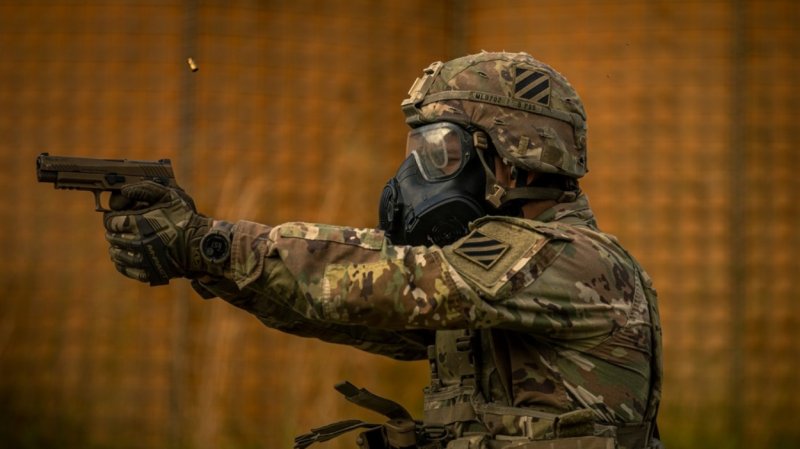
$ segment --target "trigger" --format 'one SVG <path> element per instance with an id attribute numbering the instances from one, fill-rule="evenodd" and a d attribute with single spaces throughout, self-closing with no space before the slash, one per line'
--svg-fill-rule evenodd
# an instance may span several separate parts
<path id="1" fill-rule="evenodd" d="M 124 196 L 118 192 L 112 192 L 109 198 L 109 207 L 111 211 L 118 211 L 132 209 L 136 202 L 129 198 Z"/>
<path id="2" fill-rule="evenodd" d="M 103 207 L 101 201 L 101 191 L 95 191 L 91 192 L 93 193 L 95 201 L 95 211 L 102 212 L 111 212 L 111 210 Z"/>

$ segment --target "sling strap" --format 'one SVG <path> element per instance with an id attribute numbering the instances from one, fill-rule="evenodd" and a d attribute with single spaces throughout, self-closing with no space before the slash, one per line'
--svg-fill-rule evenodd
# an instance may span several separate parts
<path id="1" fill-rule="evenodd" d="M 377 395 L 365 389 L 357 387 L 349 382 L 345 381 L 336 385 L 335 389 L 349 401 L 355 404 L 386 416 L 390 420 L 383 424 L 370 423 L 353 419 L 341 421 L 313 429 L 308 433 L 295 437 L 294 449 L 304 449 L 314 443 L 327 441 L 354 430 L 365 429 L 359 436 L 357 440 L 358 447 L 366 449 L 389 448 L 406 448 L 416 447 L 418 426 L 406 409 L 396 402 Z"/>
<path id="2" fill-rule="evenodd" d="M 393 401 L 374 394 L 363 388 L 359 389 L 347 380 L 338 384 L 334 387 L 337 391 L 344 395 L 347 400 L 355 404 L 383 415 L 391 419 L 403 419 L 412 420 L 411 414 L 403 407 L 399 404 Z"/>
<path id="3" fill-rule="evenodd" d="M 381 427 L 380 424 L 367 423 L 360 420 L 350 419 L 352 420 L 345 420 L 312 429 L 310 432 L 296 437 L 294 441 L 294 449 L 304 449 L 314 443 L 324 442 L 356 429 L 364 428 L 370 431 Z"/>

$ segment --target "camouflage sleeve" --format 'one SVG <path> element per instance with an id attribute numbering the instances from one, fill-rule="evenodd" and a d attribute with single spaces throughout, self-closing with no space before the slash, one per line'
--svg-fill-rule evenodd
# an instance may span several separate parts
<path id="1" fill-rule="evenodd" d="M 240 290 L 234 283 L 226 279 L 220 279 L 194 286 L 199 293 L 205 297 L 220 297 L 235 306 L 252 314 L 268 327 L 287 333 L 303 337 L 316 338 L 327 342 L 348 345 L 365 351 L 390 357 L 399 360 L 419 360 L 427 357 L 427 347 L 433 340 L 433 333 L 424 330 L 408 331 L 391 331 L 379 329 L 372 329 L 365 326 L 348 325 L 309 319 L 287 305 L 286 298 L 291 298 L 299 294 L 296 283 L 285 283 L 292 277 L 280 272 L 286 268 L 276 264 L 273 272 L 269 273 L 268 287 L 260 293 L 253 289 Z"/>
<path id="2" fill-rule="evenodd" d="M 230 277 L 243 292 L 255 292 L 255 296 L 265 301 L 278 302 L 310 321 L 400 331 L 464 326 L 471 321 L 463 305 L 480 298 L 465 285 L 458 287 L 439 249 L 390 245 L 381 231 L 303 223 L 288 223 L 272 228 L 254 223 L 240 221 L 235 225 Z"/>
<path id="3" fill-rule="evenodd" d="M 591 283 L 599 280 L 574 281 L 585 274 L 579 259 L 554 265 L 571 246 L 571 237 L 553 232 L 549 234 L 500 222 L 489 222 L 449 248 L 392 246 L 380 231 L 303 223 L 288 223 L 272 228 L 248 222 L 238 222 L 235 228 L 230 276 L 243 291 L 253 292 L 258 300 L 283 302 L 285 307 L 311 321 L 362 326 L 372 329 L 393 330 L 498 327 L 542 334 L 553 334 L 568 328 L 571 335 L 580 337 L 608 332 L 612 327 L 614 308 L 595 300 Z M 484 255 L 487 243 L 492 249 L 488 258 Z M 609 275 L 604 264 L 600 270 Z M 278 292 L 275 285 L 285 285 Z"/>
<path id="4" fill-rule="evenodd" d="M 287 268 L 280 264 L 273 264 L 271 271 L 264 273 L 265 277 L 262 289 L 248 288 L 242 289 L 230 279 L 216 278 L 202 282 L 196 281 L 192 283 L 193 288 L 203 297 L 207 299 L 218 297 L 245 311 L 251 313 L 266 326 L 287 333 L 303 337 L 316 338 L 327 342 L 348 345 L 365 351 L 390 357 L 399 360 L 419 360 L 427 357 L 427 346 L 433 342 L 433 333 L 425 330 L 394 331 L 369 328 L 365 326 L 347 325 L 311 319 L 301 314 L 290 306 L 292 298 L 302 294 L 298 290 L 298 284 L 291 281 L 292 276 L 284 272 Z M 267 227 L 250 223 L 246 225 L 252 230 L 257 227 Z"/>

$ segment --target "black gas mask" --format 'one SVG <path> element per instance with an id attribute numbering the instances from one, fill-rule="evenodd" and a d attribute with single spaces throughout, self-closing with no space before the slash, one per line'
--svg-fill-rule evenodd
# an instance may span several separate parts
<path id="1" fill-rule="evenodd" d="M 409 132 L 406 150 L 406 158 L 393 178 L 389 180 L 382 193 L 379 208 L 379 226 L 394 244 L 443 246 L 451 243 L 467 234 L 469 222 L 487 214 L 484 206 L 485 174 L 473 143 L 473 135 L 453 123 L 441 122 L 420 127 Z"/>

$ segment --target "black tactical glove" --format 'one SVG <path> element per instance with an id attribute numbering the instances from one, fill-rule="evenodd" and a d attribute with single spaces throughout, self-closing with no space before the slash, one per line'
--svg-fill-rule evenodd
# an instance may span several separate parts
<path id="1" fill-rule="evenodd" d="M 180 277 L 196 278 L 210 273 L 221 274 L 221 265 L 211 263 L 201 255 L 201 241 L 209 232 L 213 224 L 213 220 L 197 213 L 193 201 L 181 190 L 171 188 L 149 181 L 125 186 L 121 191 L 121 197 L 112 198 L 111 203 L 115 211 L 104 214 L 104 222 L 106 230 L 106 239 L 110 244 L 109 254 L 118 271 L 128 277 L 155 285 L 167 284 L 171 278 Z M 129 210 L 118 210 L 123 207 Z"/>

